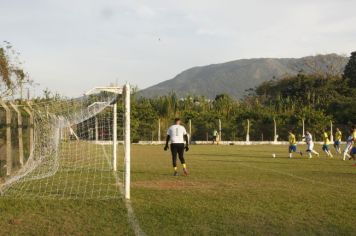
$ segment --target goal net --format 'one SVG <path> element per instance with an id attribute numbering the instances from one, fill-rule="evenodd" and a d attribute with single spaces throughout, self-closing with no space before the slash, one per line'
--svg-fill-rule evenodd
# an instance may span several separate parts
<path id="1" fill-rule="evenodd" d="M 125 193 L 125 197 L 129 199 L 129 184 L 130 126 L 130 88 L 128 84 L 122 87 L 95 88 L 86 95 L 76 99 L 53 99 L 46 101 L 32 102 L 31 106 L 33 114 L 33 144 L 28 158 L 21 168 L 12 173 L 0 186 L 1 195 L 13 198 L 37 198 L 41 197 L 48 198 L 77 199 L 99 199 L 116 198 Z"/>

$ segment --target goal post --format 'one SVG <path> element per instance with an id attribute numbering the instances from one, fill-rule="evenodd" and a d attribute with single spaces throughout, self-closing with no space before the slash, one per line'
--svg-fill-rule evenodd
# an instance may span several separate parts
<path id="1" fill-rule="evenodd" d="M 123 95 L 124 101 L 124 161 L 124 183 L 125 199 L 130 199 L 130 186 L 131 178 L 130 174 L 131 164 L 131 121 L 130 117 L 131 109 L 130 110 L 131 103 L 130 99 L 131 95 L 131 90 L 130 86 L 127 82 L 123 87 L 97 87 L 92 89 L 87 92 L 87 94 L 92 94 L 96 92 L 102 92 L 100 91 L 110 92 L 119 95 L 119 94 Z M 115 99 L 113 103 L 113 142 L 112 161 L 113 171 L 117 172 L 117 143 L 118 145 L 117 138 L 117 99 Z"/>
<path id="2" fill-rule="evenodd" d="M 130 106 L 130 96 L 131 92 L 130 85 L 127 83 L 124 87 L 124 92 L 125 102 L 124 110 L 125 116 L 124 120 L 125 132 L 124 130 L 125 136 L 124 140 L 125 150 L 124 154 L 125 162 L 125 197 L 126 199 L 130 199 L 130 186 L 131 178 L 130 174 L 131 164 L 131 132 L 130 128 L 131 124 L 130 113 L 131 111 Z"/>

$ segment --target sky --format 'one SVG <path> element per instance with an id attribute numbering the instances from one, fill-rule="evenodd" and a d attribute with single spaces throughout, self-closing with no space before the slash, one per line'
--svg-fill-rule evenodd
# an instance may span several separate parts
<path id="1" fill-rule="evenodd" d="M 356 50 L 356 0 L 350 0 L 234 0 L 58 0 L 0 0 L 0 42 L 9 41 L 20 54 L 26 70 L 34 81 L 40 85 L 31 88 L 31 93 L 40 94 L 44 88 L 71 97 L 79 96 L 92 87 L 129 83 L 142 89 L 172 78 L 188 68 L 246 58 L 273 57 L 300 57 L 319 54 L 334 53 L 347 55 Z"/>

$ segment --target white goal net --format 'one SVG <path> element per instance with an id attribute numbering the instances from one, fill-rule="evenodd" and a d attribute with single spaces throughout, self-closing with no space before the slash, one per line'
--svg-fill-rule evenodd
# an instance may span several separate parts
<path id="1" fill-rule="evenodd" d="M 96 88 L 86 95 L 76 99 L 52 99 L 45 101 L 32 102 L 31 106 L 33 114 L 33 143 L 30 155 L 21 168 L 15 171 L 0 184 L 0 192 L 3 197 L 20 198 L 41 198 L 84 199 L 103 199 L 120 197 L 120 192 L 129 198 L 129 182 L 130 128 L 130 87 L 127 85 L 123 87 Z"/>

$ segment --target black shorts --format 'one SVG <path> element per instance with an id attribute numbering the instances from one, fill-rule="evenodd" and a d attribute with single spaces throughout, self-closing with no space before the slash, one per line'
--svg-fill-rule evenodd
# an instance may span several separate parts
<path id="1" fill-rule="evenodd" d="M 185 147 L 184 143 L 172 143 L 170 147 L 172 155 L 172 161 L 173 167 L 176 167 L 177 156 L 178 156 L 181 163 L 181 164 L 185 164 L 184 153 L 184 147 Z"/>

